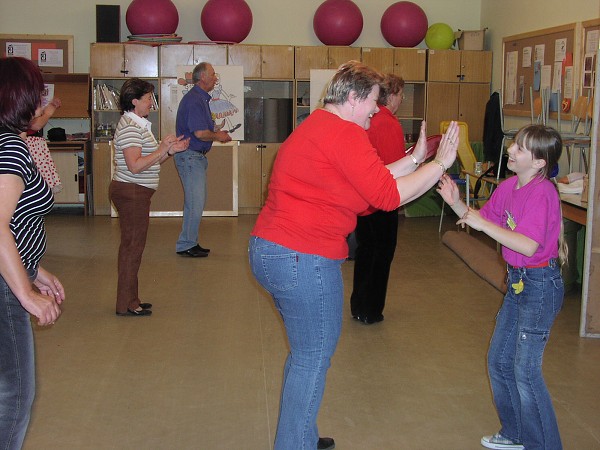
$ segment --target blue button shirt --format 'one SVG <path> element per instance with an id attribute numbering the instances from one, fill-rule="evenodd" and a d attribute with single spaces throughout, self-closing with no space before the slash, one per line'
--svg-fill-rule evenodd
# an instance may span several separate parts
<path id="1" fill-rule="evenodd" d="M 176 134 L 185 138 L 190 138 L 189 150 L 205 153 L 211 149 L 213 142 L 200 140 L 194 134 L 195 131 L 209 130 L 214 132 L 214 121 L 209 106 L 211 96 L 196 84 L 188 93 L 184 95 L 179 105 L 176 118 Z"/>

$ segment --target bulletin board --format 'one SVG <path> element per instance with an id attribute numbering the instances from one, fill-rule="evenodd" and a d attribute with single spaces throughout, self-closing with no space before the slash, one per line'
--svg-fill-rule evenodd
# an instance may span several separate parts
<path id="1" fill-rule="evenodd" d="M 576 23 L 564 25 L 503 38 L 503 111 L 504 115 L 527 117 L 531 115 L 530 87 L 534 86 L 533 99 L 540 96 L 540 83 L 549 81 L 552 92 L 560 91 L 563 98 L 574 90 L 573 79 L 575 75 L 573 56 L 575 47 Z M 567 77 L 570 70 L 571 80 Z M 565 71 L 566 66 L 572 68 Z M 536 64 L 536 57 L 540 62 Z"/>
<path id="2" fill-rule="evenodd" d="M 594 89 L 595 79 L 597 75 L 596 70 L 597 64 L 596 60 L 599 47 L 600 35 L 600 18 L 582 22 L 583 44 L 581 77 L 582 95 L 592 97 L 594 93 Z"/>
<path id="3" fill-rule="evenodd" d="M 22 56 L 32 60 L 38 65 L 43 73 L 72 73 L 74 65 L 73 60 L 74 52 L 72 35 L 65 35 L 5 34 L 0 34 L 0 47 L 2 56 Z"/>

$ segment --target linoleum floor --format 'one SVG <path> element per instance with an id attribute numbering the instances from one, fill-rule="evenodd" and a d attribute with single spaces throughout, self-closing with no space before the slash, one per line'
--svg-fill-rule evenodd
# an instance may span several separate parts
<path id="1" fill-rule="evenodd" d="M 174 251 L 181 218 L 153 218 L 140 274 L 141 300 L 155 304 L 152 317 L 115 317 L 116 261 L 119 238 L 118 219 L 52 214 L 47 221 L 49 247 L 43 264 L 60 277 L 68 292 L 63 315 L 52 328 L 34 327 L 37 353 L 37 395 L 24 448 L 28 450 L 155 450 L 270 450 L 276 426 L 282 369 L 287 350 L 283 325 L 270 300 L 252 278 L 247 261 L 247 240 L 256 216 L 203 219 L 200 244 L 213 250 L 208 258 L 191 259 L 177 256 Z M 404 449 L 409 450 L 476 450 L 482 435 L 495 433 L 499 428 L 486 374 L 486 351 L 502 295 L 466 267 L 439 239 L 437 218 L 401 218 L 396 256 L 393 265 L 384 322 L 367 327 L 352 320 L 349 309 L 353 262 L 344 263 L 345 301 L 342 335 L 328 375 L 326 391 L 319 417 L 320 435 L 335 437 L 338 450 Z M 565 450 L 600 450 L 600 340 L 579 338 L 580 295 L 576 290 L 567 295 L 545 355 L 544 372 L 554 402 Z M 454 227 L 450 218 L 443 223 L 447 230 Z"/>

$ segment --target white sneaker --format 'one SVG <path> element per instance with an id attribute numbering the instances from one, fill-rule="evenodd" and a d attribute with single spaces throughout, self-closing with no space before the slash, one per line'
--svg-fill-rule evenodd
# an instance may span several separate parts
<path id="1" fill-rule="evenodd" d="M 524 446 L 521 444 L 515 443 L 511 440 L 504 437 L 499 433 L 492 436 L 486 436 L 482 437 L 481 441 L 481 445 L 487 448 L 501 450 L 505 449 L 524 450 Z"/>

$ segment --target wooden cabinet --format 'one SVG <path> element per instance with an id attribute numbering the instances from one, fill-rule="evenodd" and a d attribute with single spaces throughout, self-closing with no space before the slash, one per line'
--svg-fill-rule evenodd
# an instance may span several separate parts
<path id="1" fill-rule="evenodd" d="M 168 45 L 163 45 L 159 47 L 159 62 L 160 60 L 159 73 L 160 77 L 170 77 L 175 78 L 179 75 L 177 72 L 177 66 L 194 66 L 202 62 L 208 62 L 214 66 L 227 65 L 227 45 L 173 44 Z"/>
<path id="2" fill-rule="evenodd" d="M 404 98 L 396 114 L 401 122 L 408 142 L 414 141 L 418 136 L 421 123 L 425 118 L 427 96 L 426 95 L 426 73 L 427 51 L 423 49 L 403 48 L 362 48 L 362 62 L 367 65 L 376 69 L 385 74 L 392 73 L 403 78 L 405 84 L 403 92 Z M 438 130 L 429 130 L 431 134 L 436 134 Z"/>
<path id="3" fill-rule="evenodd" d="M 254 144 L 244 143 L 240 145 L 238 155 L 239 177 L 238 183 L 239 195 L 238 193 L 239 210 L 240 214 L 253 214 L 258 213 L 266 200 L 272 167 L 280 145 L 279 143 L 261 144 Z"/>
<path id="4" fill-rule="evenodd" d="M 208 162 L 207 181 L 207 196 L 203 216 L 238 216 L 238 142 L 223 143 L 214 143 L 210 151 L 207 155 Z M 150 213 L 152 217 L 177 216 L 183 216 L 183 202 L 184 196 L 181 181 L 173 157 L 164 162 L 161 167 L 159 186 L 152 198 Z"/>
<path id="5" fill-rule="evenodd" d="M 111 43 L 92 43 L 90 50 L 90 77 L 120 78 L 127 77 L 158 77 L 158 47 L 141 44 Z"/>
<path id="6" fill-rule="evenodd" d="M 385 74 L 394 72 L 394 48 L 378 48 L 364 47 L 362 50 L 362 62 L 367 65 Z"/>
<path id="7" fill-rule="evenodd" d="M 492 52 L 488 51 L 473 51 L 441 50 L 429 50 L 428 69 L 427 79 L 431 82 L 453 82 L 476 83 L 490 83 L 492 71 Z"/>
<path id="8" fill-rule="evenodd" d="M 482 141 L 485 107 L 490 95 L 490 85 L 486 83 L 475 83 L 471 84 L 428 82 L 427 97 L 428 108 L 427 112 L 428 134 L 439 134 L 439 123 L 446 120 L 455 120 L 466 122 L 469 127 L 469 141 Z"/>
<path id="9" fill-rule="evenodd" d="M 51 116 L 55 119 L 86 119 L 90 117 L 90 79 L 88 73 L 52 74 L 43 73 L 44 83 L 53 85 L 54 89 L 54 96 L 60 98 L 62 103 L 61 107 Z"/>
<path id="10" fill-rule="evenodd" d="M 481 141 L 483 137 L 485 107 L 490 95 L 492 52 L 482 51 L 430 50 L 428 68 L 427 107 L 427 118 L 429 133 L 438 132 L 439 122 L 447 120 L 459 120 L 467 123 L 469 127 L 469 141 Z"/>
<path id="11" fill-rule="evenodd" d="M 88 212 L 88 179 L 87 175 L 88 167 L 88 141 L 66 141 L 64 142 L 49 142 L 48 147 L 60 178 L 62 187 L 62 190 L 54 195 L 55 204 L 82 205 L 86 215 Z"/>
<path id="12" fill-rule="evenodd" d="M 113 163 L 111 155 L 110 143 L 108 141 L 104 142 L 93 142 L 91 156 L 93 188 L 92 193 L 93 206 L 92 210 L 94 215 L 111 215 L 111 204 L 109 198 L 108 190 L 111 179 L 112 167 Z"/>
<path id="13" fill-rule="evenodd" d="M 396 48 L 394 51 L 394 69 L 393 73 L 403 78 L 406 82 L 419 81 L 424 82 L 426 79 L 427 52 L 423 49 L 401 48 Z"/>
<path id="14" fill-rule="evenodd" d="M 361 60 L 361 48 L 356 47 L 334 46 L 297 46 L 295 53 L 295 79 L 310 79 L 310 69 L 336 69 L 345 62 L 352 60 Z"/>
<path id="15" fill-rule="evenodd" d="M 228 46 L 228 65 L 243 65 L 243 70 L 244 78 L 286 79 L 294 79 L 294 46 L 267 45 L 263 46 L 255 45 L 246 45 L 239 44 Z"/>

